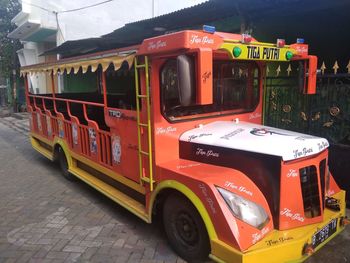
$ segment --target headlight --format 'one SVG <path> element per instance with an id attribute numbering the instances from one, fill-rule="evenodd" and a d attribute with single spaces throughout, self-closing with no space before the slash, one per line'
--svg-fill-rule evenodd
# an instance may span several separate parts
<path id="1" fill-rule="evenodd" d="M 234 216 L 248 224 L 253 226 L 259 229 L 263 228 L 269 220 L 268 216 L 264 209 L 259 205 L 240 196 L 217 186 L 218 191 L 222 196 L 231 210 Z"/>

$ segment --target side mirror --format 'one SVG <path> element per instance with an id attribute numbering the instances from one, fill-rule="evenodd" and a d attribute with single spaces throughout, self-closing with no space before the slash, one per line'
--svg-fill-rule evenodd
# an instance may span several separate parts
<path id="1" fill-rule="evenodd" d="M 189 106 L 193 104 L 195 95 L 195 75 L 193 61 L 189 56 L 185 55 L 179 55 L 177 58 L 178 83 L 179 98 L 181 106 Z"/>
<path id="2" fill-rule="evenodd" d="M 308 56 L 308 69 L 306 77 L 307 78 L 307 82 L 305 86 L 306 87 L 306 91 L 304 88 L 304 92 L 307 94 L 316 94 L 316 90 L 317 74 L 317 56 Z"/>

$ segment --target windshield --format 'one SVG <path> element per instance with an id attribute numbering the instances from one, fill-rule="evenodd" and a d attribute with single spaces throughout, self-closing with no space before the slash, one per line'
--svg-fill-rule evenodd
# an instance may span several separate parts
<path id="1" fill-rule="evenodd" d="M 195 93 L 190 106 L 181 106 L 179 97 L 178 76 L 176 59 L 170 59 L 164 65 L 161 70 L 162 111 L 164 116 L 171 121 L 217 115 L 250 112 L 256 108 L 259 100 L 259 70 L 257 64 L 252 61 L 213 60 L 213 103 L 208 105 L 200 105 L 196 104 Z"/>

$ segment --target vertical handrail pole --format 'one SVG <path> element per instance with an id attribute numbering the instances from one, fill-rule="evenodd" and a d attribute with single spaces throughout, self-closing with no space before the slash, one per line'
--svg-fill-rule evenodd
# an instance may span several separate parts
<path id="1" fill-rule="evenodd" d="M 149 181 L 150 187 L 150 191 L 153 191 L 153 172 L 152 143 L 151 125 L 150 98 L 150 92 L 149 77 L 148 58 L 149 57 L 145 56 L 145 80 L 146 84 L 145 86 L 146 90 L 147 104 L 147 121 L 148 127 L 147 125 L 148 131 L 148 146 L 149 152 L 148 150 L 149 156 L 149 177 L 150 183 Z"/>
<path id="2" fill-rule="evenodd" d="M 103 69 L 101 71 L 102 77 L 102 81 L 103 93 L 104 105 L 106 108 L 108 103 L 107 99 L 107 95 L 106 80 L 106 72 L 103 71 Z"/>
<path id="3" fill-rule="evenodd" d="M 141 144 L 141 140 L 140 121 L 140 113 L 139 90 L 139 82 L 137 58 L 136 55 L 134 60 L 135 80 L 135 87 L 136 93 L 135 91 L 136 101 L 136 105 L 137 125 L 138 145 L 138 150 L 139 164 L 140 182 L 142 185 L 142 181 L 143 173 L 142 175 L 143 170 L 142 163 Z"/>
<path id="4" fill-rule="evenodd" d="M 267 104 L 267 85 L 267 64 L 265 64 L 265 70 L 262 70 L 263 74 L 260 78 L 263 80 L 262 88 L 263 90 L 262 107 L 262 124 L 265 125 L 266 118 L 266 114 L 267 108 L 266 110 Z M 259 88 L 260 90 L 260 87 Z"/>
<path id="5" fill-rule="evenodd" d="M 58 112 L 56 106 L 55 91 L 54 76 L 53 72 L 52 70 L 50 75 L 51 75 L 52 94 L 53 102 L 54 110 L 57 116 Z"/>
<path id="6" fill-rule="evenodd" d="M 28 73 L 24 73 L 25 90 L 25 92 L 27 107 L 28 110 L 28 106 L 30 105 L 29 94 L 29 86 L 28 77 Z"/>

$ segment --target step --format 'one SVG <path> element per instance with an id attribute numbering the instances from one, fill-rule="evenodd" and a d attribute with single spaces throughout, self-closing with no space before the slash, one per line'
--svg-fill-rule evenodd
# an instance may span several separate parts
<path id="1" fill-rule="evenodd" d="M 72 172 L 71 173 L 91 186 L 117 203 L 125 208 L 145 221 L 149 223 L 150 221 L 148 214 L 146 213 L 146 209 L 144 205 L 113 187 L 83 170 L 78 167 L 74 167 L 68 171 Z"/>

